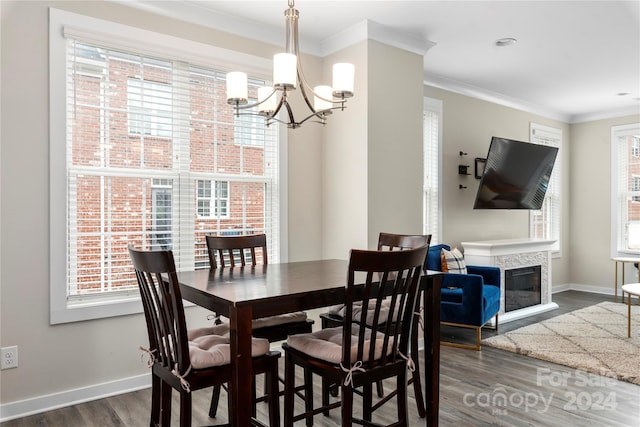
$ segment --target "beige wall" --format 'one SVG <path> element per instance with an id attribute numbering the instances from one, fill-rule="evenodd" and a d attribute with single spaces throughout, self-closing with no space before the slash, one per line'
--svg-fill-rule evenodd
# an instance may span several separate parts
<path id="1" fill-rule="evenodd" d="M 323 236 L 323 258 L 347 259 L 349 247 L 366 247 L 367 205 L 367 183 L 368 171 L 366 162 L 368 136 L 367 131 L 368 113 L 367 109 L 369 72 L 368 67 L 367 42 L 363 41 L 329 56 L 325 62 L 325 76 L 330 75 L 330 66 L 335 62 L 347 60 L 354 64 L 356 77 L 354 90 L 355 96 L 347 101 L 347 108 L 341 112 L 334 112 L 323 130 L 322 175 L 323 212 L 322 216 Z"/>
<path id="2" fill-rule="evenodd" d="M 348 102 L 346 111 L 333 118 L 325 130 L 323 175 L 324 235 L 323 254 L 325 258 L 347 258 L 350 248 L 376 248 L 379 231 L 422 234 L 422 154 L 423 56 L 371 40 L 367 40 L 332 56 L 325 63 L 331 63 L 344 58 L 356 63 L 356 97 Z M 389 82 L 399 73 L 403 76 L 390 86 Z"/>
<path id="3" fill-rule="evenodd" d="M 589 122 L 572 125 L 572 143 L 570 180 L 574 189 L 570 194 L 571 214 L 570 231 L 571 239 L 567 252 L 571 254 L 571 268 L 569 276 L 572 283 L 592 286 L 598 288 L 607 287 L 612 290 L 614 282 L 614 265 L 611 259 L 611 127 L 640 122 L 640 114 L 637 115 Z M 637 275 L 637 270 L 630 264 L 626 264 L 627 283 Z"/>
<path id="4" fill-rule="evenodd" d="M 442 173 L 443 211 L 442 242 L 456 247 L 463 241 L 527 238 L 529 231 L 529 211 L 509 210 L 474 210 L 473 206 L 479 181 L 473 175 L 467 176 L 458 175 L 458 164 L 464 164 L 472 166 L 469 170 L 473 174 L 474 157 L 486 157 L 492 135 L 524 141 L 529 141 L 529 129 L 532 122 L 562 129 L 563 141 L 563 153 L 570 153 L 572 145 L 570 125 L 522 111 L 481 100 L 431 87 L 425 87 L 425 96 L 443 100 L 443 130 Z M 562 211 L 563 221 L 562 234 L 563 238 L 562 257 L 554 258 L 552 266 L 554 286 L 569 282 L 569 235 L 570 189 L 569 185 L 570 155 L 563 155 L 562 160 L 564 175 L 562 180 L 563 200 Z M 466 156 L 459 156 L 460 151 L 467 152 Z M 461 183 L 467 189 L 458 189 Z"/>
<path id="5" fill-rule="evenodd" d="M 368 239 L 369 248 L 376 248 L 379 231 L 408 234 L 422 234 L 422 196 L 423 110 L 424 98 L 422 94 L 423 82 L 423 56 L 376 42 L 369 42 L 368 65 L 369 74 L 368 125 Z"/>

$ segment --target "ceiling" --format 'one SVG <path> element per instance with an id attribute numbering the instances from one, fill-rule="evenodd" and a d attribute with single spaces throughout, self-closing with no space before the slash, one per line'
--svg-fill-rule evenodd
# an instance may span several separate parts
<path id="1" fill-rule="evenodd" d="M 295 5 L 299 13 L 300 50 L 322 56 L 324 43 L 338 34 L 367 20 L 383 26 L 394 34 L 400 34 L 424 52 L 424 79 L 427 84 L 511 106 L 567 122 L 577 122 L 640 112 L 640 1 L 403 1 L 395 0 L 377 1 L 297 0 Z M 287 7 L 287 0 L 235 1 L 184 0 L 180 1 L 122 0 L 128 5 L 284 46 L 284 11 Z M 517 38 L 517 43 L 504 47 L 497 47 L 494 41 L 506 37 Z"/>

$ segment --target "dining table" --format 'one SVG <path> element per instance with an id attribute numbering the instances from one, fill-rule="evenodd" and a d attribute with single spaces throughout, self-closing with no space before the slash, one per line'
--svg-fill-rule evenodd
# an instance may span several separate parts
<path id="1" fill-rule="evenodd" d="M 279 263 L 251 266 L 211 269 L 200 269 L 177 272 L 183 299 L 229 319 L 232 377 L 229 385 L 231 408 L 250 408 L 252 404 L 251 342 L 252 330 L 252 319 L 331 306 L 344 303 L 346 291 L 348 260 L 323 260 Z M 427 271 L 421 276 L 420 287 L 422 292 L 424 344 L 424 378 L 427 415 L 426 426 L 438 426 L 440 339 L 440 292 L 442 272 Z M 229 421 L 232 426 L 250 426 L 251 411 L 241 410 L 229 410 Z"/>

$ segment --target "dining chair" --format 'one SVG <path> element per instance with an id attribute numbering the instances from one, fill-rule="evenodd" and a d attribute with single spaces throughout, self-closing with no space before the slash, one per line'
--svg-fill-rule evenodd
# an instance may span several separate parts
<path id="1" fill-rule="evenodd" d="M 414 323 L 412 331 L 410 352 L 415 368 L 409 381 L 409 384 L 413 384 L 414 394 L 419 416 L 423 419 L 426 415 L 426 408 L 419 368 L 419 354 L 418 347 L 420 316 L 419 310 L 414 317 Z M 431 234 L 423 235 L 408 235 L 380 232 L 377 245 L 377 250 L 381 251 L 385 250 L 394 251 L 418 248 L 430 244 L 431 238 Z M 345 305 L 330 307 L 329 312 L 320 314 L 321 324 L 323 329 L 342 325 L 344 317 Z M 336 391 L 334 386 L 323 382 L 323 399 L 325 402 L 329 399 L 328 394 L 332 390 Z M 382 382 L 378 382 L 377 387 L 378 398 L 384 396 Z M 384 323 L 389 319 L 383 316 L 380 326 L 384 327 Z M 392 391 L 387 398 L 392 398 L 397 391 Z M 389 304 L 388 299 L 384 303 Z"/>
<path id="2" fill-rule="evenodd" d="M 191 426 L 192 410 L 192 392 L 197 390 L 230 382 L 232 378 L 230 359 L 230 341 L 225 325 L 187 331 L 183 304 L 172 251 L 145 251 L 129 246 L 129 253 L 136 274 L 143 305 L 149 340 L 149 348 L 140 347 L 149 357 L 149 363 L 152 373 L 152 385 L 151 426 L 169 426 L 171 422 L 171 394 L 174 389 L 180 393 L 180 426 Z M 278 396 L 278 363 L 280 352 L 271 350 L 267 339 L 252 338 L 252 367 L 254 375 L 265 373 L 268 390 L 269 425 L 279 425 L 280 419 Z M 255 402 L 252 408 L 254 425 L 265 425 L 255 419 Z M 237 409 L 229 407 L 230 414 Z"/>
<path id="3" fill-rule="evenodd" d="M 206 241 L 210 262 L 212 269 L 229 267 L 233 268 L 237 266 L 244 267 L 249 264 L 254 267 L 259 264 L 268 264 L 268 256 L 266 234 L 260 234 L 237 236 L 218 236 L 206 235 Z M 308 317 L 304 311 L 256 319 L 253 322 L 253 336 L 267 339 L 271 342 L 284 341 L 289 334 L 311 332 L 314 321 Z"/>
<path id="4" fill-rule="evenodd" d="M 266 234 L 261 234 L 230 236 L 217 236 L 205 235 L 211 269 L 243 267 L 249 266 L 254 267 L 260 264 L 268 265 L 268 255 Z M 309 319 L 306 312 L 301 311 L 280 315 L 254 319 L 252 326 L 252 336 L 266 339 L 270 342 L 284 341 L 291 334 L 307 333 L 312 331 L 313 320 Z M 221 387 L 214 387 L 210 410 L 210 416 L 214 417 L 216 413 Z M 218 317 L 215 323 L 221 323 Z"/>
<path id="5" fill-rule="evenodd" d="M 400 251 L 380 251 L 352 250 L 350 254 L 345 301 L 345 315 L 341 326 L 319 330 L 315 332 L 290 336 L 282 346 L 285 354 L 285 381 L 284 426 L 292 426 L 295 421 L 306 419 L 308 425 L 312 425 L 314 416 L 320 413 L 328 414 L 330 410 L 341 406 L 342 426 L 350 426 L 354 423 L 373 426 L 373 386 L 379 381 L 390 378 L 396 378 L 396 401 L 398 422 L 392 425 L 406 426 L 408 415 L 408 377 L 407 370 L 412 368 L 413 360 L 407 356 L 414 322 L 419 285 L 428 246 L 418 248 Z M 340 384 L 340 401 L 328 403 L 323 401 L 320 407 L 314 408 L 312 376 L 317 375 L 331 383 Z M 295 369 L 298 365 L 304 372 L 305 412 L 294 415 Z M 362 419 L 354 419 L 353 407 L 354 393 L 362 396 Z M 380 319 L 388 308 L 386 316 L 397 321 L 380 323 Z M 368 327 L 368 323 L 379 326 L 373 328 Z M 390 304 L 383 303 L 389 297 Z"/>

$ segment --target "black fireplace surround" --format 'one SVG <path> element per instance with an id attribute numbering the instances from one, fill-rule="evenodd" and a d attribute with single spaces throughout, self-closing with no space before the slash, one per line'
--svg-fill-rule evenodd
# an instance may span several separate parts
<path id="1" fill-rule="evenodd" d="M 541 302 L 541 265 L 525 267 L 505 270 L 505 312 L 508 312 L 540 304 Z"/>

